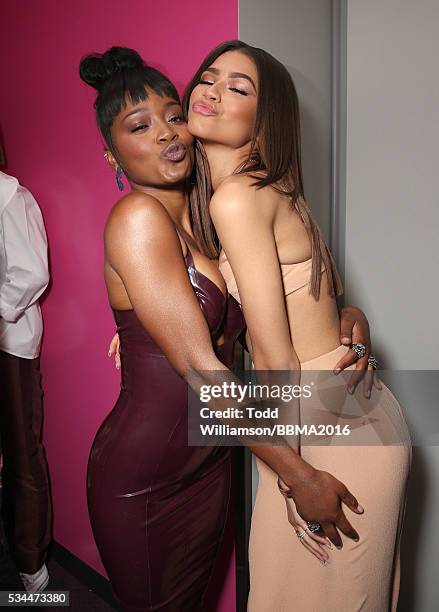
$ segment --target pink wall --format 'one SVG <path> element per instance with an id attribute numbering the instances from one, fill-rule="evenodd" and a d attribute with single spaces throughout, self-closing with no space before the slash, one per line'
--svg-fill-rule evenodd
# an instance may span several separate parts
<path id="1" fill-rule="evenodd" d="M 8 161 L 8 170 L 33 192 L 43 210 L 50 244 L 52 284 L 44 302 L 45 334 L 42 353 L 42 368 L 45 391 L 45 443 L 50 467 L 55 515 L 54 535 L 58 541 L 87 563 L 102 571 L 89 524 L 85 496 L 85 477 L 87 456 L 96 429 L 113 404 L 118 392 L 119 376 L 105 352 L 115 327 L 108 307 L 102 272 L 103 262 L 102 231 L 108 211 L 118 196 L 115 179 L 103 159 L 103 147 L 95 125 L 93 107 L 94 93 L 78 79 L 78 62 L 82 55 L 94 51 L 100 52 L 115 44 L 136 48 L 145 59 L 172 77 L 180 92 L 205 53 L 220 41 L 238 36 L 238 0 L 195 0 L 159 2 L 110 0 L 38 1 L 15 0 L 3 4 L 0 26 L 0 56 L 2 60 L 2 88 L 0 104 L 0 120 Z M 234 579 L 232 563 L 219 610 L 234 610 Z"/>

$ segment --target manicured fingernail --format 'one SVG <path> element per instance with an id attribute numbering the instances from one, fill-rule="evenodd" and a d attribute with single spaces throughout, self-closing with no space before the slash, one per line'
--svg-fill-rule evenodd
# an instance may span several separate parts
<path id="1" fill-rule="evenodd" d="M 346 337 L 342 337 L 341 340 L 343 342 L 350 342 L 350 338 L 345 336 Z"/>
<path id="2" fill-rule="evenodd" d="M 367 399 L 369 399 L 371 395 L 371 394 L 370 390 L 366 390 L 365 395 Z"/>
<path id="3" fill-rule="evenodd" d="M 355 389 L 354 386 L 350 385 L 347 389 L 348 393 L 352 395 L 353 394 Z"/>
<path id="4" fill-rule="evenodd" d="M 333 373 L 336 375 L 340 373 L 341 371 L 341 369 L 339 368 L 337 368 L 333 370 Z"/>
<path id="5" fill-rule="evenodd" d="M 337 545 L 336 548 L 340 550 L 341 548 L 342 550 L 342 546 L 341 545 Z"/>
<path id="6" fill-rule="evenodd" d="M 108 357 L 111 357 L 112 354 L 110 350 L 108 353 Z"/>
<path id="7" fill-rule="evenodd" d="M 359 504 L 357 506 L 357 510 L 360 512 L 364 512 L 364 508 Z"/>
<path id="8" fill-rule="evenodd" d="M 354 538 L 355 543 L 356 542 L 359 542 L 359 538 Z"/>

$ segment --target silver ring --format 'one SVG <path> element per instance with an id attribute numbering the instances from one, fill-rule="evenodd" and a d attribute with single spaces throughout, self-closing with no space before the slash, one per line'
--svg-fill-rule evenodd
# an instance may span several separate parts
<path id="1" fill-rule="evenodd" d="M 374 370 L 375 368 L 375 371 L 378 367 L 378 361 L 376 357 L 372 355 L 369 355 L 368 360 L 369 365 L 371 365 Z"/>
<path id="2" fill-rule="evenodd" d="M 308 528 L 309 529 L 311 533 L 315 533 L 319 531 L 321 529 L 321 525 L 319 523 L 309 521 L 311 522 L 307 522 Z"/>
<path id="3" fill-rule="evenodd" d="M 297 537 L 300 539 L 302 539 L 306 534 L 306 530 L 303 530 L 299 533 L 297 530 L 296 533 Z"/>
<path id="4" fill-rule="evenodd" d="M 364 344 L 360 343 L 353 343 L 352 342 L 351 347 L 357 355 L 357 359 L 360 359 L 365 356 L 366 352 L 366 348 Z"/>

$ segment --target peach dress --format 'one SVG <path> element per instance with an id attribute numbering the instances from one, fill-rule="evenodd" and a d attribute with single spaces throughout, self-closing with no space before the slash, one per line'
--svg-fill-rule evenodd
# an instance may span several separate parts
<path id="1" fill-rule="evenodd" d="M 401 408 L 390 390 L 382 383 L 382 390 L 373 389 L 370 400 L 361 399 L 361 384 L 354 395 L 358 404 L 365 401 L 362 426 L 354 430 L 348 444 L 334 443 L 334 437 L 323 445 L 302 445 L 300 452 L 302 457 L 315 468 L 327 471 L 344 483 L 364 507 L 365 513 L 359 516 L 344 506 L 346 517 L 361 536 L 357 543 L 341 534 L 344 548 L 329 550 L 330 560 L 325 566 L 302 545 L 287 517 L 286 503 L 277 486 L 277 475 L 262 461 L 257 459 L 259 482 L 252 518 L 249 549 L 250 581 L 248 612 L 396 612 L 400 577 L 400 543 L 411 454 L 410 437 Z M 345 379 L 334 376 L 331 370 L 349 348 L 341 345 L 333 350 L 301 364 L 302 376 L 315 376 L 325 379 L 331 389 L 326 395 L 321 393 L 311 402 L 300 402 L 301 424 L 315 422 L 315 414 L 324 422 L 326 413 L 331 423 L 331 401 L 343 401 L 347 398 Z M 285 296 L 309 284 L 312 259 L 303 262 L 281 266 Z M 237 286 L 226 256 L 223 250 L 218 261 L 229 292 L 240 302 Z M 383 432 L 387 436 L 385 444 L 381 442 Z M 336 378 L 338 386 L 331 386 Z M 374 424 L 379 423 L 378 431 Z"/>

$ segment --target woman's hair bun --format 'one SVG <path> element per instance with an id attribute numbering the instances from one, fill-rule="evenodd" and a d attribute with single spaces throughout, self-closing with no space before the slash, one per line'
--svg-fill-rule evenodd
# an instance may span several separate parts
<path id="1" fill-rule="evenodd" d="M 91 54 L 86 56 L 81 60 L 79 68 L 80 76 L 82 80 L 99 91 L 100 91 L 106 82 L 115 74 L 124 70 L 143 67 L 144 63 L 139 54 L 134 50 L 123 47 L 113 47 L 102 54 Z"/>

